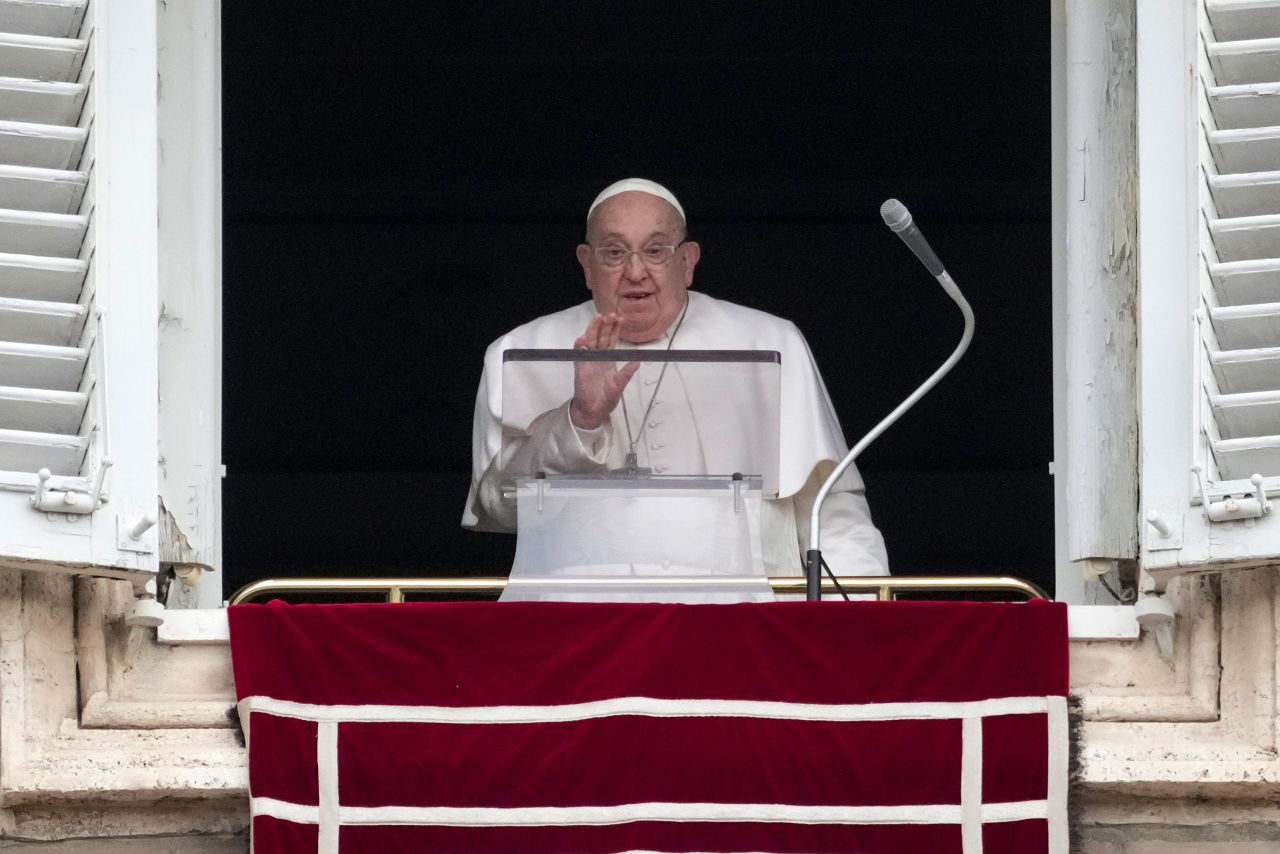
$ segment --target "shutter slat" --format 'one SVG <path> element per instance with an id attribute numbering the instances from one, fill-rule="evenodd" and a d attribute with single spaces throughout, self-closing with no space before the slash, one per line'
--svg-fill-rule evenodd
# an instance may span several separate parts
<path id="1" fill-rule="evenodd" d="M 87 218 L 80 215 L 55 214 L 39 212 L 0 210 L 0 253 L 28 254 L 66 258 L 73 258 L 78 255 L 87 227 Z"/>
<path id="2" fill-rule="evenodd" d="M 61 37 L 78 34 L 88 0 L 0 0 L 0 30 L 6 32 Z"/>
<path id="3" fill-rule="evenodd" d="M 88 357 L 88 349 L 76 347 L 63 347 L 0 341 L 0 385 L 59 390 L 74 391 L 79 387 Z"/>
<path id="4" fill-rule="evenodd" d="M 1221 85 L 1229 85 L 1272 82 L 1280 80 L 1280 38 L 1266 38 L 1212 43 L 1206 46 L 1216 82 Z"/>
<path id="5" fill-rule="evenodd" d="M 1280 258 L 1280 215 L 1266 215 L 1210 220 L 1209 227 L 1220 261 L 1235 261 Z"/>
<path id="6" fill-rule="evenodd" d="M 86 313 L 84 306 L 78 304 L 4 298 L 0 298 L 0 340 L 22 343 L 29 343 L 59 346 L 67 346 L 79 335 Z"/>
<path id="7" fill-rule="evenodd" d="M 1209 176 L 1208 181 L 1217 212 L 1224 217 L 1239 217 L 1261 215 L 1280 211 L 1280 171 L 1268 171 Z"/>
<path id="8" fill-rule="evenodd" d="M 5 121 L 0 123 L 0 163 L 11 165 L 50 169 L 70 169 L 79 165 L 88 133 L 84 128 Z"/>
<path id="9" fill-rule="evenodd" d="M 0 254 L 0 298 L 10 298 L 59 302 L 77 302 L 89 264 L 84 259 L 69 259 L 11 254 Z"/>
<path id="10" fill-rule="evenodd" d="M 1229 306 L 1262 302 L 1280 302 L 1280 258 L 1213 263 L 1209 267 L 1210 276 L 1219 304 Z"/>
<path id="11" fill-rule="evenodd" d="M 0 429 L 10 429 L 23 431 L 65 434 L 75 434 L 78 430 L 86 408 L 88 397 L 85 393 L 0 386 Z"/>
<path id="12" fill-rule="evenodd" d="M 1233 393 L 1266 391 L 1280 388 L 1280 346 L 1228 351 L 1214 351 L 1209 354 L 1218 386 L 1224 392 Z"/>
<path id="13" fill-rule="evenodd" d="M 1280 163 L 1280 127 L 1236 128 L 1231 131 L 1213 131 L 1208 134 L 1208 141 L 1220 174 L 1234 174 L 1240 172 L 1265 172 Z"/>
<path id="14" fill-rule="evenodd" d="M 1268 171 L 1280 164 L 1280 125 L 1269 127 L 1245 128 L 1212 131 L 1208 135 L 1208 140 L 1220 173 L 1227 174 Z"/>
<path id="15" fill-rule="evenodd" d="M 1248 479 L 1255 473 L 1264 474 L 1280 471 L 1280 435 L 1234 439 L 1217 439 L 1212 442 L 1213 453 L 1219 469 L 1219 480 Z"/>
<path id="16" fill-rule="evenodd" d="M 0 470 L 34 472 L 47 467 L 52 474 L 71 476 L 77 475 L 89 441 L 84 437 L 42 432 L 0 429 Z"/>
<path id="17" fill-rule="evenodd" d="M 36 80 L 69 82 L 76 80 L 85 54 L 86 42 L 82 40 L 0 32 L 0 67 L 7 76 Z"/>
<path id="18" fill-rule="evenodd" d="M 0 120 L 71 126 L 77 124 L 88 87 L 80 83 L 35 81 L 8 77 L 0 77 Z"/>
<path id="19" fill-rule="evenodd" d="M 1225 439 L 1280 435 L 1280 391 L 1270 390 L 1256 392 L 1215 395 L 1210 399 L 1221 436 Z"/>
<path id="20" fill-rule="evenodd" d="M 1280 125 L 1280 81 L 1253 84 L 1217 86 L 1208 88 L 1209 105 L 1218 129 L 1226 129 Z"/>
<path id="21" fill-rule="evenodd" d="M 1253 39 L 1269 36 L 1280 36 L 1280 3 L 1275 0 L 1206 0 L 1205 6 L 1216 40 L 1223 41 Z"/>
<path id="22" fill-rule="evenodd" d="M 87 183 L 87 174 L 82 172 L 19 166 L 0 165 L 0 208 L 65 214 L 77 212 Z"/>
<path id="23" fill-rule="evenodd" d="M 1280 346 L 1280 303 L 1266 303 L 1252 305 L 1215 307 L 1209 311 L 1215 334 L 1223 350 L 1257 349 Z"/>

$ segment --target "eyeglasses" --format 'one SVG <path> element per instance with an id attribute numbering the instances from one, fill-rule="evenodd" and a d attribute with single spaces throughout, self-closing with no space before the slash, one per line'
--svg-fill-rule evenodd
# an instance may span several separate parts
<path id="1" fill-rule="evenodd" d="M 682 241 L 678 244 L 672 245 L 650 244 L 639 250 L 629 250 L 621 246 L 613 245 L 597 247 L 591 247 L 594 255 L 600 263 L 607 267 L 614 268 L 621 267 L 628 263 L 632 255 L 638 256 L 644 265 L 651 267 L 662 266 L 669 262 L 678 248 L 687 241 Z"/>

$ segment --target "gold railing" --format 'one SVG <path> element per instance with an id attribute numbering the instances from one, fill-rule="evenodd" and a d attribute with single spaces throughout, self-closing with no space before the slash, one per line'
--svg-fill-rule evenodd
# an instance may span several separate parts
<path id="1" fill-rule="evenodd" d="M 297 594 L 385 593 L 388 603 L 404 602 L 406 594 L 492 595 L 501 593 L 509 583 L 505 577 L 460 577 L 452 578 L 372 577 L 368 578 L 308 578 L 264 579 L 244 586 L 230 598 L 229 605 L 242 604 L 268 595 Z M 1050 599 L 1048 595 L 1036 585 L 1019 578 L 1006 576 L 963 576 L 945 577 L 923 576 L 852 576 L 839 578 L 840 586 L 848 593 L 874 592 L 880 601 L 893 601 L 897 593 L 910 591 L 979 592 L 1000 591 L 1019 594 L 1028 599 Z M 768 578 L 774 592 L 805 594 L 805 578 L 788 576 Z M 705 588 L 714 585 L 710 579 L 663 579 L 664 586 Z M 592 588 L 603 586 L 624 588 L 636 584 L 632 578 L 592 578 Z M 541 590 L 551 586 L 571 586 L 581 583 L 579 579 L 555 578 L 539 578 L 536 583 Z M 823 578 L 823 594 L 836 593 L 836 585 L 828 578 Z M 741 579 L 724 579 L 726 584 L 741 585 Z"/>

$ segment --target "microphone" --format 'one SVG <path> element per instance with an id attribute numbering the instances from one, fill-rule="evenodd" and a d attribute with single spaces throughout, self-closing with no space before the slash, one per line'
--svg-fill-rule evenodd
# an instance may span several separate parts
<path id="1" fill-rule="evenodd" d="M 967 349 L 974 332 L 974 315 L 969 304 L 923 236 L 913 223 L 911 214 L 898 199 L 888 199 L 881 207 L 881 216 L 892 231 L 898 234 L 940 284 L 959 309 L 964 319 L 964 329 L 959 343 L 947 360 L 909 396 L 860 440 L 836 467 L 818 491 L 811 510 L 809 546 L 805 555 L 806 600 L 821 600 L 821 574 L 824 563 L 821 553 L 821 529 L 820 512 L 827 496 L 839 478 L 867 447 L 938 383 L 955 366 Z"/>
<path id="2" fill-rule="evenodd" d="M 910 212 L 899 200 L 891 198 L 885 201 L 880 209 L 881 216 L 888 227 L 898 235 L 924 265 L 932 276 L 940 276 L 944 271 L 944 266 L 923 235 L 913 222 Z"/>

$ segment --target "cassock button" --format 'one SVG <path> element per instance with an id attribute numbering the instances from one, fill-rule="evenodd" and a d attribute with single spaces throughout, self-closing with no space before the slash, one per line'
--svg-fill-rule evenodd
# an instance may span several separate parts
<path id="1" fill-rule="evenodd" d="M 651 443 L 650 448 L 653 450 L 659 450 L 665 447 L 664 443 Z"/>
<path id="2" fill-rule="evenodd" d="M 652 420 L 647 424 L 651 428 L 656 428 L 664 422 L 657 420 Z"/>

